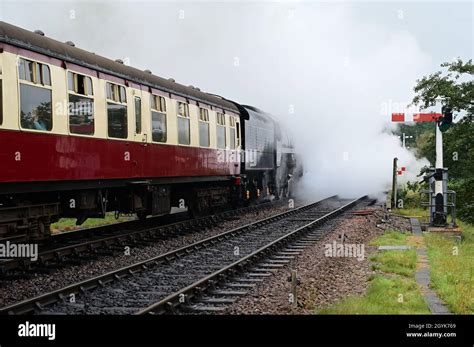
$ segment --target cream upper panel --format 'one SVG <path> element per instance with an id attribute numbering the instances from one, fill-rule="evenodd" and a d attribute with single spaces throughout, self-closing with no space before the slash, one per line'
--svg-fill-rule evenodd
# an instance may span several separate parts
<path id="1" fill-rule="evenodd" d="M 189 105 L 190 121 L 190 135 L 191 137 L 190 146 L 195 147 L 199 147 L 199 123 L 198 125 L 199 117 L 199 107 L 195 105 L 191 104 L 187 104 Z"/>
<path id="2" fill-rule="evenodd" d="M 19 120 L 18 122 L 19 115 L 18 111 L 19 107 L 18 92 L 18 88 L 14 87 L 17 85 L 17 56 L 6 52 L 0 53 L 0 62 L 2 66 L 2 76 L 1 74 L 2 82 L 3 106 L 3 121 L 0 128 L 16 130 L 19 129 Z"/>
<path id="3" fill-rule="evenodd" d="M 108 138 L 108 119 L 107 115 L 106 80 L 71 69 L 67 69 L 40 61 L 24 57 L 24 59 L 36 61 L 49 66 L 51 77 L 52 105 L 53 126 L 51 131 L 46 131 L 27 129 L 21 129 L 25 131 L 51 133 L 90 138 Z M 94 135 L 86 135 L 71 133 L 69 127 L 69 96 L 67 74 L 68 70 L 91 78 L 93 89 L 94 111 Z M 125 87 L 127 104 L 127 138 L 123 139 L 115 138 L 109 138 L 113 140 L 132 141 L 154 143 L 151 135 L 152 131 L 151 108 L 150 99 L 151 93 L 147 91 L 125 86 L 119 83 L 111 82 Z M 1 77 L 3 85 L 3 100 L 9 100 L 3 103 L 3 122 L 0 128 L 20 130 L 20 121 L 19 112 L 20 108 L 18 66 L 18 60 L 20 56 L 4 51 L 0 56 L 0 64 L 2 71 Z M 178 101 L 165 96 L 166 110 L 166 123 L 167 139 L 165 143 L 160 142 L 160 144 L 178 145 L 177 107 Z M 189 104 L 190 134 L 190 146 L 199 147 L 199 107 L 193 104 Z M 209 109 L 209 124 L 210 148 L 217 148 L 216 122 L 216 111 Z M 142 134 L 138 137 L 135 131 L 135 96 L 141 97 Z M 229 116 L 226 114 L 226 147 L 230 144 L 229 139 L 230 133 L 229 129 L 230 123 Z"/>
<path id="4" fill-rule="evenodd" d="M 216 112 L 214 111 L 209 110 L 209 115 L 210 135 L 210 147 L 213 148 L 217 148 L 217 132 L 216 127 L 217 123 L 216 116 Z"/>

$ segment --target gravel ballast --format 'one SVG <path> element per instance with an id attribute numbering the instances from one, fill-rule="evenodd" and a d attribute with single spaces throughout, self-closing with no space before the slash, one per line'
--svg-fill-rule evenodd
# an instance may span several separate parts
<path id="1" fill-rule="evenodd" d="M 255 287 L 245 296 L 235 302 L 225 310 L 222 314 L 314 314 L 318 310 L 349 296 L 363 295 L 367 289 L 369 276 L 373 273 L 370 266 L 369 257 L 376 251 L 376 247 L 369 245 L 370 240 L 384 233 L 386 229 L 405 231 L 411 230 L 408 219 L 392 216 L 389 223 L 384 222 L 385 213 L 380 209 L 374 209 L 374 213 L 364 216 L 351 216 L 331 222 L 331 227 L 327 236 L 308 247 L 296 258 L 283 268 L 279 270 Z M 360 251 L 364 246 L 364 259 L 352 256 L 327 256 L 329 245 L 341 244 L 343 233 L 345 245 L 358 245 Z M 290 278 L 292 270 L 296 270 L 298 282 L 297 289 L 297 306 L 291 302 L 292 288 Z"/>

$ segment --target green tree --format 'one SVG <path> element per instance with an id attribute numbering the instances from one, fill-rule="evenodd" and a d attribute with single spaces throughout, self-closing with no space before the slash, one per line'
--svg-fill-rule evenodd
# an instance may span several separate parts
<path id="1" fill-rule="evenodd" d="M 474 66 L 471 59 L 465 63 L 459 58 L 454 62 L 441 64 L 442 67 L 447 68 L 446 72 L 440 71 L 418 80 L 414 90 L 416 94 L 412 102 L 414 104 L 420 104 L 424 108 L 435 105 L 436 99 L 438 96 L 443 98 L 448 106 L 449 106 L 455 111 L 466 111 L 468 117 L 471 121 L 474 113 L 474 82 L 472 78 L 474 74 Z"/>

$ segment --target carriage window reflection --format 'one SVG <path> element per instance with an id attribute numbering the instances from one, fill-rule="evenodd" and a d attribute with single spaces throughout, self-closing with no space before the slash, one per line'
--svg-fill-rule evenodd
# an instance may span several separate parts
<path id="1" fill-rule="evenodd" d="M 155 142 L 166 142 L 167 140 L 166 123 L 166 114 L 153 111 L 151 112 L 152 116 L 152 140 Z"/>
<path id="2" fill-rule="evenodd" d="M 111 103 L 107 103 L 108 119 L 108 136 L 114 138 L 127 138 L 127 107 L 123 105 Z"/>
<path id="3" fill-rule="evenodd" d="M 209 112 L 207 109 L 201 108 L 200 107 L 199 128 L 199 138 L 200 146 L 203 147 L 209 147 L 210 145 L 210 141 L 209 120 Z"/>
<path id="4" fill-rule="evenodd" d="M 221 149 L 225 149 L 226 145 L 226 135 L 225 118 L 225 114 L 217 112 L 217 148 Z"/>
<path id="5" fill-rule="evenodd" d="M 47 89 L 24 84 L 20 84 L 20 111 L 21 127 L 25 129 L 51 131 L 52 127 L 52 95 L 51 90 Z"/>
<path id="6" fill-rule="evenodd" d="M 106 93 L 107 97 L 110 101 L 107 102 L 108 130 L 108 136 L 114 138 L 123 138 L 123 139 L 128 137 L 127 121 L 128 113 L 127 115 L 126 96 L 126 91 L 124 87 L 113 83 L 107 82 L 106 85 Z"/>
<path id="7" fill-rule="evenodd" d="M 75 134 L 90 135 L 94 135 L 94 118 L 93 99 L 80 96 L 72 94 L 69 94 L 69 126 L 70 132 Z"/>
<path id="8" fill-rule="evenodd" d="M 189 105 L 185 103 L 178 102 L 178 144 L 186 145 L 190 145 L 190 128 L 189 109 Z"/>

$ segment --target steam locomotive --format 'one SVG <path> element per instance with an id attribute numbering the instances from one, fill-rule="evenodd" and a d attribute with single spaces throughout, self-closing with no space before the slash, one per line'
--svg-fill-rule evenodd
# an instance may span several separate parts
<path id="1" fill-rule="evenodd" d="M 169 214 L 172 206 L 186 207 L 195 215 L 203 215 L 225 207 L 236 207 L 270 197 L 279 198 L 288 194 L 288 185 L 297 165 L 294 149 L 278 122 L 270 115 L 254 107 L 243 105 L 219 96 L 203 92 L 198 88 L 178 84 L 172 79 L 165 79 L 127 65 L 120 60 L 114 61 L 76 47 L 71 41 L 64 43 L 46 37 L 42 31 L 31 32 L 0 21 L 0 238 L 23 235 L 31 239 L 41 239 L 50 236 L 50 224 L 64 217 L 75 218 L 79 226 L 88 218 L 104 217 L 108 211 L 137 214 L 139 218 Z"/>

